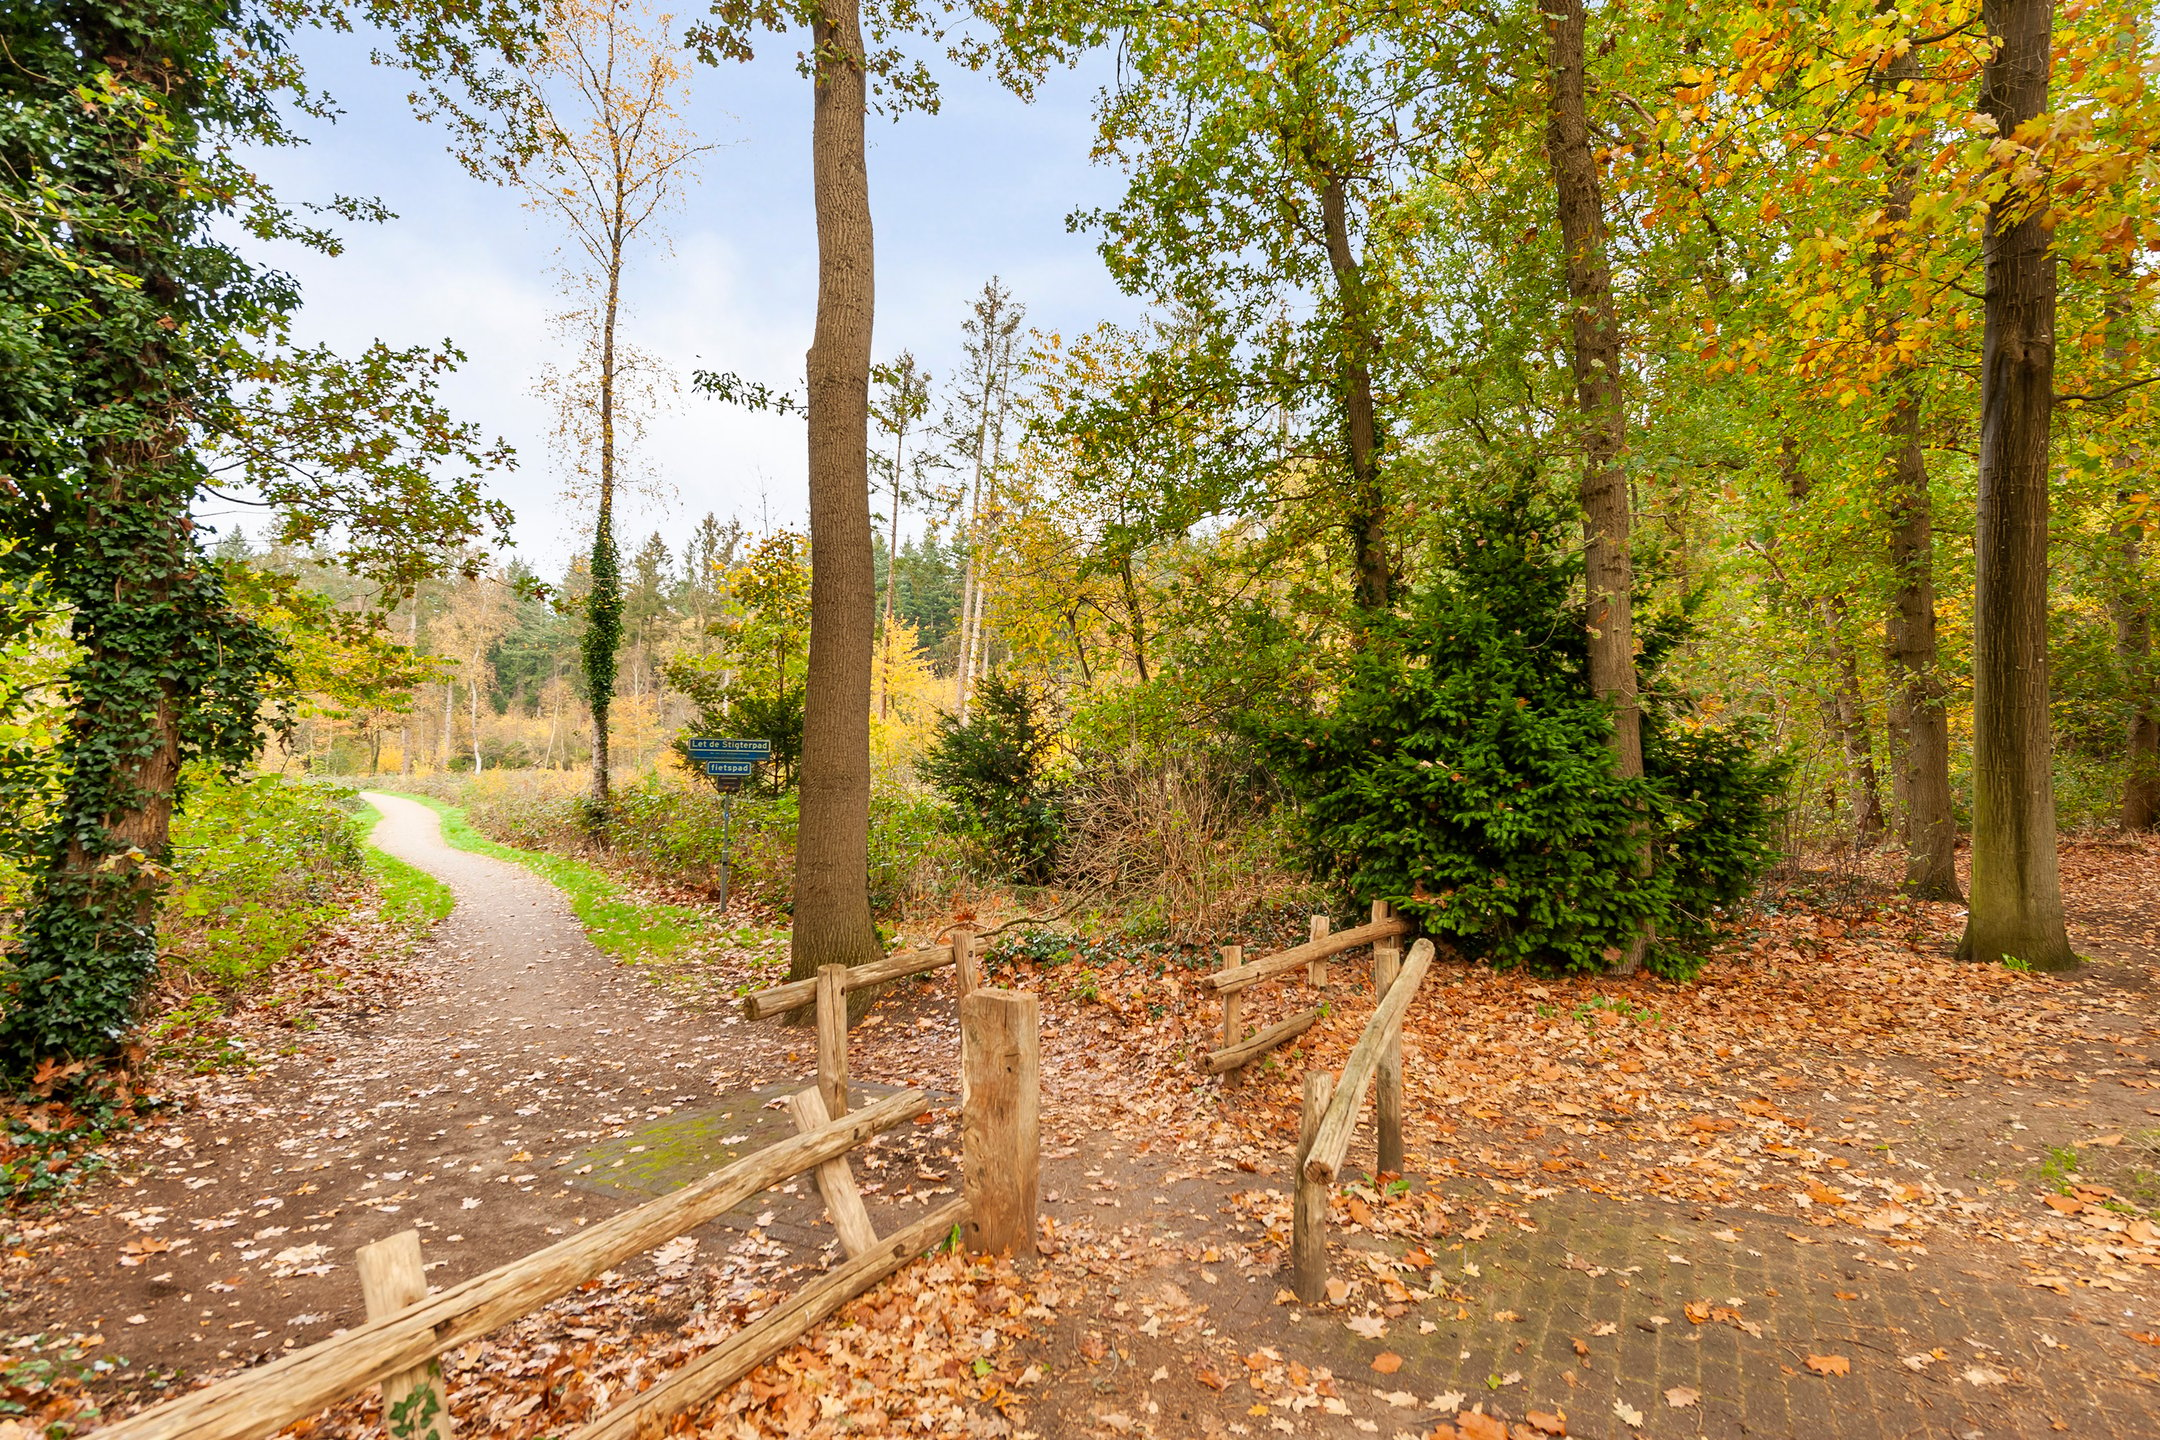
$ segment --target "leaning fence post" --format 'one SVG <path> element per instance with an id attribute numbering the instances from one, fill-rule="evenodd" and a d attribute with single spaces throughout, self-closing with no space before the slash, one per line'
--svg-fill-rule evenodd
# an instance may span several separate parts
<path id="1" fill-rule="evenodd" d="M 850 968 L 842 964 L 830 964 L 820 968 L 817 977 L 815 1020 L 817 1040 L 817 1084 L 828 1114 L 833 1120 L 844 1116 L 849 1109 L 847 1043 L 848 1011 L 847 982 Z"/>
<path id="2" fill-rule="evenodd" d="M 1292 1290 L 1302 1302 L 1317 1303 L 1324 1299 L 1327 1275 L 1326 1227 L 1329 1207 L 1329 1184 L 1306 1177 L 1304 1164 L 1332 1097 L 1333 1077 L 1323 1070 L 1310 1070 L 1304 1074 L 1299 1139 L 1296 1155 L 1296 1179 L 1291 1250 Z"/>
<path id="3" fill-rule="evenodd" d="M 357 1249 L 354 1259 L 369 1321 L 378 1320 L 427 1299 L 427 1286 L 419 1232 L 408 1230 Z M 439 1358 L 431 1357 L 419 1366 L 384 1378 L 381 1383 L 385 1431 L 398 1440 L 453 1440 L 454 1431 L 444 1389 Z"/>
<path id="4" fill-rule="evenodd" d="M 1029 991 L 981 988 L 961 1000 L 963 1193 L 968 1205 L 967 1248 L 979 1252 L 1035 1253 L 1039 1186 L 1039 999 Z"/>
<path id="5" fill-rule="evenodd" d="M 1325 987 L 1328 979 L 1328 960 L 1324 957 L 1312 959 L 1308 964 L 1308 981 L 1316 989 Z M 1332 925 L 1327 915 L 1314 915 L 1310 918 L 1309 936 L 1310 942 L 1318 942 L 1326 938 Z"/>
<path id="6" fill-rule="evenodd" d="M 1401 1176 L 1404 1166 L 1403 1137 L 1403 1073 L 1400 1023 L 1389 1033 L 1377 1066 L 1377 1170 Z M 1399 939 L 1391 937 L 1376 941 L 1373 947 L 1373 978 L 1376 1004 L 1399 976 L 1403 951 Z M 1372 920 L 1377 923 L 1391 918 L 1391 908 L 1386 900 L 1372 902 Z"/>

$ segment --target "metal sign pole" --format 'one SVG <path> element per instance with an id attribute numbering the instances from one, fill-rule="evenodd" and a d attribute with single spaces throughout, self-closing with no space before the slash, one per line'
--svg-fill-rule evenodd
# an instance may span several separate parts
<path id="1" fill-rule="evenodd" d="M 728 907 L 731 882 L 731 858 L 732 852 L 731 833 L 733 792 L 723 793 L 723 843 L 720 861 L 719 908 L 723 915 Z"/>

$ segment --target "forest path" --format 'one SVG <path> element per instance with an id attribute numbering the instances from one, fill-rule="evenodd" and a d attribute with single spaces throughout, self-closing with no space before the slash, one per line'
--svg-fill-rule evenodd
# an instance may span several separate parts
<path id="1" fill-rule="evenodd" d="M 710 1128 L 776 1131 L 777 1115 L 729 1116 L 706 1075 L 732 1016 L 696 1012 L 593 946 L 558 889 L 518 865 L 449 848 L 434 810 L 394 794 L 366 794 L 384 817 L 372 837 L 380 848 L 445 880 L 457 906 L 411 954 L 392 1005 L 358 1005 L 265 1066 L 215 1077 L 177 1123 L 148 1132 L 134 1157 L 91 1184 L 37 1232 L 36 1284 L 11 1284 L 2 1313 L 14 1333 L 104 1333 L 107 1353 L 194 1373 L 259 1359 L 318 1339 L 363 1317 L 352 1250 L 409 1227 L 421 1231 L 433 1284 L 449 1284 L 519 1256 L 646 1196 L 576 1178 L 585 1148 L 630 1136 L 631 1129 L 701 1102 Z M 786 1039 L 735 1027 L 728 1048 L 769 1077 L 784 1060 Z"/>

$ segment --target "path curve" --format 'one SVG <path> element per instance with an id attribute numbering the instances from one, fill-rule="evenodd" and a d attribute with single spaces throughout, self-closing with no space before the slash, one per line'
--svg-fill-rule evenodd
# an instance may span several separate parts
<path id="1" fill-rule="evenodd" d="M 715 1044 L 732 1017 L 690 1013 L 592 945 L 558 889 L 520 866 L 448 847 L 436 811 L 402 796 L 363 792 L 384 816 L 372 838 L 381 849 L 446 881 L 458 904 L 409 957 L 408 988 L 386 1007 L 360 1010 L 303 1038 L 297 1054 L 210 1082 L 199 1105 L 149 1143 L 152 1159 L 92 1182 L 42 1235 L 40 1285 L 14 1289 L 0 1313 L 15 1333 L 105 1333 L 109 1350 L 139 1364 L 215 1370 L 315 1341 L 362 1318 L 352 1249 L 409 1227 L 421 1230 L 433 1284 L 449 1284 L 530 1252 L 639 1198 L 571 1186 L 569 1162 L 580 1150 L 713 1094 Z"/>

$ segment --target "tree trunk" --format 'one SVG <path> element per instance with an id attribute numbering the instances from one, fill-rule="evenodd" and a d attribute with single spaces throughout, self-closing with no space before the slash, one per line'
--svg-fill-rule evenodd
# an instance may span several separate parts
<path id="1" fill-rule="evenodd" d="M 1890 725 L 1903 840 L 1908 854 L 1903 889 L 1918 898 L 1951 901 L 1963 898 L 1954 863 L 1958 834 L 1950 789 L 1948 717 L 1938 655 L 1931 506 L 1916 379 L 1908 374 L 1886 427 L 1894 449 L 1887 506 L 1889 517 L 1889 563 L 1893 578 L 1893 602 L 1886 629 L 1886 663 L 1891 685 Z"/>
<path id="2" fill-rule="evenodd" d="M 859 964 L 879 957 L 879 942 L 868 899 L 869 714 L 875 598 L 867 445 L 874 293 L 873 242 L 864 141 L 865 93 L 864 56 L 857 0 L 828 0 L 814 27 L 817 56 L 813 133 L 814 196 L 819 250 L 818 308 L 813 343 L 807 358 L 809 503 L 812 550 L 810 647 L 807 672 L 790 976 L 810 979 L 826 963 Z"/>
<path id="3" fill-rule="evenodd" d="M 1641 723 L 1634 656 L 1630 495 L 1621 462 L 1626 440 L 1619 331 L 1605 237 L 1598 166 L 1592 152 L 1587 113 L 1584 7 L 1581 0 L 1544 0 L 1551 48 L 1547 150 L 1554 180 L 1570 314 L 1571 367 L 1576 389 L 1583 455 L 1580 494 L 1586 538 L 1586 589 L 1589 681 L 1595 694 L 1612 704 L 1614 721 L 1611 744 L 1618 776 L 1635 779 L 1643 774 Z M 1639 968 L 1650 936 L 1638 933 L 1617 966 L 1624 973 Z"/>
<path id="4" fill-rule="evenodd" d="M 879 688 L 878 714 L 881 720 L 889 716 L 892 661 L 892 632 L 896 598 L 898 526 L 901 500 L 901 484 L 906 426 L 904 418 L 897 423 L 889 528 L 886 584 L 884 590 L 882 618 L 879 631 L 882 657 L 882 673 Z"/>
<path id="5" fill-rule="evenodd" d="M 1547 147 L 1555 185 L 1571 323 L 1571 358 L 1584 452 L 1580 497 L 1585 521 L 1590 681 L 1594 691 L 1614 706 L 1613 747 L 1620 775 L 1631 778 L 1643 774 L 1637 675 L 1633 658 L 1631 520 L 1626 478 L 1620 462 L 1625 446 L 1625 414 L 1620 379 L 1620 338 L 1603 226 L 1601 184 L 1591 146 L 1586 109 L 1585 20 L 1582 0 L 1546 0 L 1552 50 Z"/>
<path id="6" fill-rule="evenodd" d="M 476 650 L 473 662 L 473 673 L 468 677 L 470 709 L 471 741 L 475 775 L 481 773 L 483 766 L 481 743 L 480 702 L 480 688 L 478 684 L 478 672 L 482 657 Z"/>
<path id="7" fill-rule="evenodd" d="M 409 719 L 401 730 L 401 752 L 400 775 L 409 777 L 413 772 L 413 729 Z M 420 609 L 420 596 L 417 589 L 411 599 L 412 610 L 409 620 L 407 649 L 410 654 L 417 655 L 417 638 Z"/>
<path id="8" fill-rule="evenodd" d="M 1853 800 L 1854 841 L 1856 848 L 1867 848 L 1882 839 L 1885 826 L 1865 698 L 1854 648 L 1846 641 L 1844 633 L 1850 617 L 1842 600 L 1831 600 L 1824 606 L 1824 623 L 1836 686 L 1831 709 L 1845 758 L 1848 790 Z"/>
<path id="9" fill-rule="evenodd" d="M 603 831 L 611 808 L 611 765 L 609 719 L 614 690 L 623 603 L 613 522 L 616 470 L 615 395 L 616 339 L 623 243 L 621 221 L 623 213 L 622 174 L 617 168 L 614 222 L 610 232 L 611 248 L 603 302 L 599 410 L 600 439 L 598 512 L 591 563 L 591 592 L 588 599 L 587 626 L 582 645 L 594 731 L 589 818 L 596 833 Z"/>
<path id="10" fill-rule="evenodd" d="M 2132 711 L 2126 744 L 2126 775 L 2119 818 L 2122 829 L 2132 832 L 2151 830 L 2160 818 L 2160 720 L 2156 720 L 2152 658 L 2151 601 L 2143 583 L 2142 526 L 2127 523 L 2120 527 L 2119 545 L 2122 570 L 2114 604 L 2119 659 L 2132 691 Z"/>
<path id="11" fill-rule="evenodd" d="M 1922 428 L 1923 408 L 1918 367 L 1909 361 L 1894 365 L 1888 386 L 1897 399 L 1884 427 L 1891 470 L 1885 500 L 1893 600 L 1886 624 L 1885 661 L 1890 693 L 1888 711 L 1893 791 L 1907 857 L 1903 890 L 1919 898 L 1950 901 L 1963 899 L 1955 868 L 1957 833 L 1950 782 L 1948 719 L 1938 653 L 1931 499 Z M 1871 279 L 1878 304 L 1887 306 L 1891 250 L 1908 223 L 1921 163 L 1901 142 Z M 1884 68 L 1881 85 L 1887 89 L 1918 78 L 1921 67 L 1910 48 Z M 1876 326 L 1878 348 L 1895 352 L 1901 327 L 1893 309 L 1885 309 Z"/>
<path id="12" fill-rule="evenodd" d="M 1832 687 L 1823 704 L 1824 718 L 1837 737 L 1845 760 L 1847 788 L 1852 797 L 1855 848 L 1864 848 L 1879 840 L 1885 829 L 1867 709 L 1856 654 L 1845 637 L 1851 620 L 1845 599 L 1835 596 L 1817 602 L 1815 609 L 1823 634 L 1822 652 L 1831 673 Z M 1806 501 L 1813 483 L 1802 464 L 1798 442 L 1788 433 L 1780 442 L 1780 467 L 1789 497 L 1797 503 Z M 1793 589 L 1780 568 L 1776 572 L 1789 591 Z"/>
<path id="13" fill-rule="evenodd" d="M 1989 208 L 1985 223 L 1986 291 L 1982 373 L 1974 632 L 1974 813 L 1972 899 L 1960 957 L 1990 963 L 2013 958 L 2036 969 L 2057 970 L 2076 966 L 2066 933 L 2059 878 L 2050 727 L 2047 640 L 2049 477 L 2056 269 L 2040 197 L 2015 184 Z M 2051 62 L 2052 0 L 1984 0 L 1982 16 L 1998 47 L 1982 74 L 1981 107 L 2005 138 L 2047 110 Z"/>
<path id="14" fill-rule="evenodd" d="M 1379 474 L 1377 422 L 1371 370 L 1372 345 L 1370 308 L 1361 267 L 1350 242 L 1342 178 L 1331 173 L 1322 182 L 1321 195 L 1326 248 L 1341 310 L 1346 342 L 1342 356 L 1340 400 L 1343 406 L 1345 453 L 1351 484 L 1346 526 L 1351 536 L 1356 605 L 1364 611 L 1386 611 L 1393 601 L 1393 576 L 1386 550 L 1386 505 Z"/>

